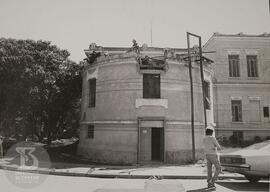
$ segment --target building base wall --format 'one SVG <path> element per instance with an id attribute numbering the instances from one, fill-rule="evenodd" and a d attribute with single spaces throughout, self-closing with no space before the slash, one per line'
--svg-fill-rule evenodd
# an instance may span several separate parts
<path id="1" fill-rule="evenodd" d="M 78 150 L 78 154 L 83 156 L 93 162 L 100 163 L 108 164 L 125 165 L 136 164 L 137 162 L 137 152 L 131 151 L 121 151 L 107 150 L 103 149 L 101 150 L 93 149 L 89 147 L 85 146 L 79 146 Z"/>
<path id="2" fill-rule="evenodd" d="M 128 164 L 134 164 L 138 163 L 137 159 L 138 141 L 138 129 L 137 124 L 123 125 L 103 124 L 105 125 L 95 125 L 95 133 L 93 139 L 87 137 L 87 129 L 88 125 L 81 125 L 80 136 L 80 142 L 78 146 L 78 154 L 83 156 L 94 162 L 110 164 L 119 164 L 123 165 Z M 164 129 L 164 162 L 174 164 L 186 164 L 192 162 L 192 150 L 191 129 L 189 124 L 177 124 L 169 122 Z M 204 159 L 203 155 L 202 142 L 204 134 L 204 130 L 202 125 L 195 125 L 195 137 L 196 159 Z M 139 163 L 143 163 L 141 160 Z"/>
<path id="3" fill-rule="evenodd" d="M 232 136 L 234 131 L 242 131 L 243 133 L 243 140 L 246 141 L 252 141 L 256 138 L 254 137 L 260 137 L 262 140 L 269 139 L 270 135 L 270 131 L 266 130 L 240 130 L 237 129 L 233 130 L 217 130 L 216 133 L 216 137 L 224 137 L 228 139 Z"/>
<path id="4" fill-rule="evenodd" d="M 192 154 L 192 150 L 188 149 L 188 150 L 169 151 L 166 151 L 166 163 L 173 164 L 184 164 L 193 163 Z M 196 160 L 203 159 L 204 159 L 204 154 L 203 149 L 197 149 L 199 150 L 195 150 L 195 152 Z"/>
<path id="5" fill-rule="evenodd" d="M 82 124 L 80 128 L 80 142 L 78 146 L 78 154 L 83 156 L 94 162 L 100 163 L 113 164 L 133 164 L 137 162 L 137 124 L 124 124 L 102 123 L 100 124 L 94 124 L 94 137 L 89 139 L 88 134 L 88 124 Z"/>

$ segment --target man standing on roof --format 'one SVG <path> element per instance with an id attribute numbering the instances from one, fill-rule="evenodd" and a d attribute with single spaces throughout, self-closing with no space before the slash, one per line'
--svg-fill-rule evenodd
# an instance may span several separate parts
<path id="1" fill-rule="evenodd" d="M 206 157 L 207 163 L 207 178 L 208 188 L 215 188 L 215 183 L 221 170 L 221 166 L 219 160 L 217 150 L 221 150 L 221 148 L 218 142 L 214 136 L 213 137 L 214 129 L 211 125 L 207 127 L 205 131 L 206 134 L 203 140 L 204 148 L 204 152 Z M 216 166 L 215 167 L 215 172 L 213 177 L 212 175 L 212 165 Z"/>

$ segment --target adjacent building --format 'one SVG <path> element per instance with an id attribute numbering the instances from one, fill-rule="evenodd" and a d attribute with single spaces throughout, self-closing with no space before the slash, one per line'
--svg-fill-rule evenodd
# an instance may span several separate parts
<path id="1" fill-rule="evenodd" d="M 264 139 L 269 138 L 270 132 L 270 120 L 269 116 L 270 96 L 270 34 L 254 35 L 248 35 L 241 33 L 234 35 L 227 35 L 216 33 L 208 40 L 204 47 L 204 52 L 210 52 L 214 51 L 214 53 L 208 53 L 207 57 L 211 58 L 214 62 L 213 68 L 214 72 L 213 88 L 214 96 L 214 120 L 217 126 L 217 136 L 222 136 L 229 139 L 234 139 L 237 144 L 247 141 L 252 141 L 255 139 Z"/>
<path id="2" fill-rule="evenodd" d="M 140 47 L 134 42 L 133 48 L 107 47 L 103 47 L 91 44 L 89 49 L 85 50 L 87 57 L 83 74 L 83 82 L 81 111 L 82 115 L 80 131 L 80 142 L 78 148 L 79 154 L 98 162 L 123 164 L 132 163 L 141 163 L 153 161 L 172 163 L 181 163 L 190 162 L 192 157 L 192 152 L 190 98 L 190 84 L 186 49 L 178 49 L 147 47 L 147 44 Z M 194 102 L 195 112 L 194 116 L 195 134 L 196 142 L 195 142 L 197 158 L 202 157 L 202 140 L 204 133 L 204 124 L 202 90 L 199 65 L 196 57 L 192 57 Z M 205 84 L 208 121 L 213 121 L 212 79 L 213 75 L 211 60 L 203 57 Z"/>

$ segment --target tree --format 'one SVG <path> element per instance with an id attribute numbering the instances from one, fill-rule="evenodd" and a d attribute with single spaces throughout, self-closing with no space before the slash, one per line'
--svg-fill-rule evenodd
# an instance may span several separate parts
<path id="1" fill-rule="evenodd" d="M 6 134 L 22 132 L 23 135 L 36 134 L 48 137 L 49 141 L 60 131 L 70 127 L 69 119 L 74 119 L 78 122 L 79 115 L 78 104 L 81 94 L 81 75 L 80 73 L 82 66 L 68 59 L 70 53 L 66 50 L 61 50 L 56 46 L 47 41 L 20 40 L 0 38 L 0 130 Z"/>

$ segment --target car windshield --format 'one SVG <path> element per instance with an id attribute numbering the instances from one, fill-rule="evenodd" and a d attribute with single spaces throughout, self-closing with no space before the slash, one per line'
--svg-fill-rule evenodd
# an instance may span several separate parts
<path id="1" fill-rule="evenodd" d="M 270 141 L 265 141 L 267 142 L 263 142 L 252 145 L 246 148 L 247 149 L 251 149 L 258 150 L 267 146 L 270 145 Z"/>

